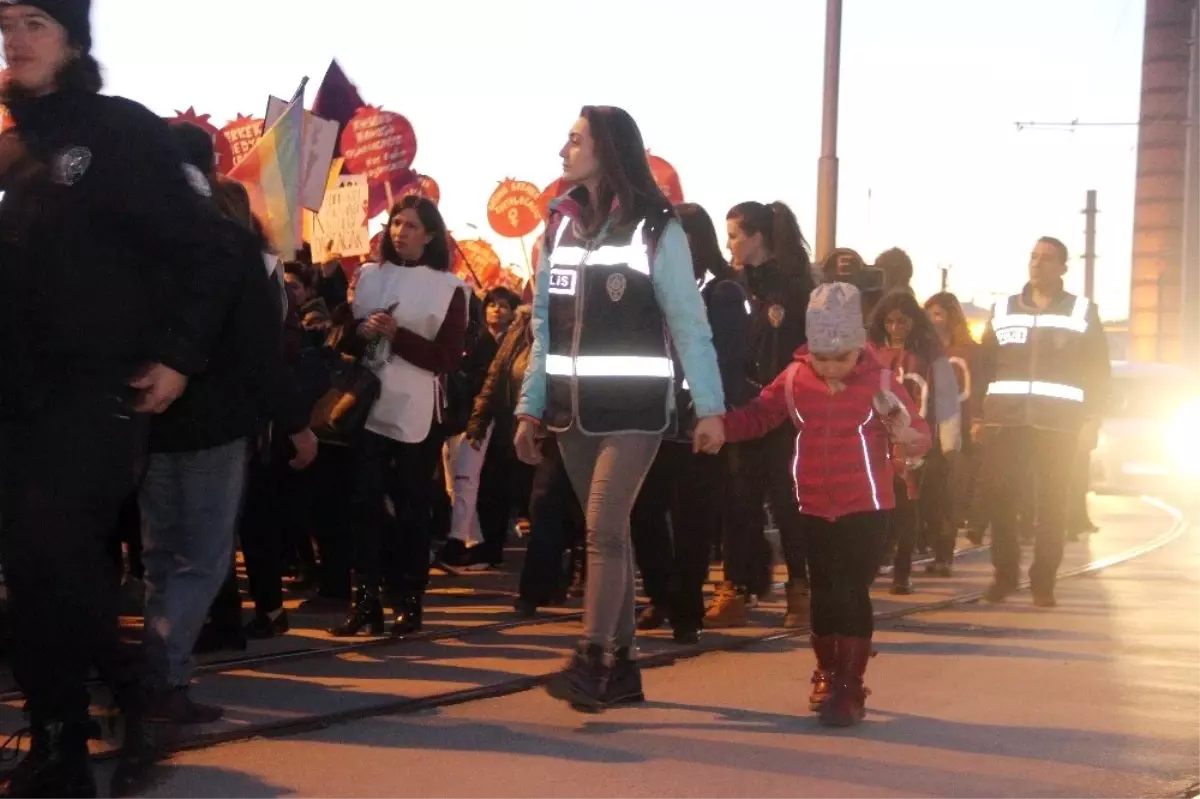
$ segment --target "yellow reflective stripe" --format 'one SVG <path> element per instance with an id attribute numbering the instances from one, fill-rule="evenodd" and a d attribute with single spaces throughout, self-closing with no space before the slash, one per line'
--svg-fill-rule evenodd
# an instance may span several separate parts
<path id="1" fill-rule="evenodd" d="M 1068 385 L 1038 381 L 995 381 L 989 385 L 987 395 L 1010 396 L 1038 396 L 1077 402 L 1084 402 L 1084 391 L 1080 388 Z"/>

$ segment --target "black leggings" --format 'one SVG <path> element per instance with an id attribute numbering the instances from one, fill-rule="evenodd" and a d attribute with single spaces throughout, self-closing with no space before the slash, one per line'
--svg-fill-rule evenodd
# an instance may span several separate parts
<path id="1" fill-rule="evenodd" d="M 869 590 L 875 574 L 879 544 L 886 527 L 884 512 L 865 512 L 848 515 L 834 521 L 807 515 L 803 517 L 807 539 L 811 589 L 812 632 L 818 636 L 839 635 L 869 639 L 873 632 L 873 612 Z"/>

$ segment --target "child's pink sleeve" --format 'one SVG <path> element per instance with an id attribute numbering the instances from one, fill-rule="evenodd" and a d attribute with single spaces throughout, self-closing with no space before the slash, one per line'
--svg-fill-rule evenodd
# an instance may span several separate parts
<path id="1" fill-rule="evenodd" d="M 786 369 L 772 383 L 764 388 L 759 396 L 741 408 L 728 412 L 724 416 L 726 442 L 733 443 L 761 438 L 785 422 L 789 414 L 785 391 L 785 379 L 794 379 L 794 369 Z"/>

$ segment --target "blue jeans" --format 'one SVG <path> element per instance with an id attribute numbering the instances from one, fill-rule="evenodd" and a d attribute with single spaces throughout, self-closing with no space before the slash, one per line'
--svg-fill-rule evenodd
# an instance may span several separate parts
<path id="1" fill-rule="evenodd" d="M 195 668 L 193 649 L 212 602 L 228 574 L 233 555 L 234 537 L 245 485 L 248 442 L 244 439 L 203 451 L 151 455 L 139 498 L 146 524 L 143 529 L 143 559 L 146 572 L 145 639 L 148 676 L 156 689 L 187 686 Z"/>

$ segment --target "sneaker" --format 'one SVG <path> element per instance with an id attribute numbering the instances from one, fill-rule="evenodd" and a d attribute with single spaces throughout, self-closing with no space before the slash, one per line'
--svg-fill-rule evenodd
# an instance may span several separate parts
<path id="1" fill-rule="evenodd" d="M 705 628 L 714 629 L 746 626 L 748 613 L 746 597 L 730 582 L 724 582 L 717 586 L 715 598 L 706 612 L 703 623 Z"/>
<path id="2" fill-rule="evenodd" d="M 925 568 L 926 575 L 942 578 L 951 578 L 953 573 L 951 564 L 935 560 L 927 564 Z"/>
<path id="3" fill-rule="evenodd" d="M 697 627 L 689 626 L 681 626 L 673 629 L 673 641 L 677 644 L 685 646 L 693 646 L 699 644 L 700 640 L 700 631 Z"/>
<path id="4" fill-rule="evenodd" d="M 1035 607 L 1048 609 L 1057 607 L 1057 602 L 1053 590 L 1047 591 L 1039 591 L 1035 590 L 1033 593 L 1033 604 Z"/>
<path id="5" fill-rule="evenodd" d="M 282 609 L 268 613 L 257 613 L 252 621 L 245 626 L 245 636 L 250 639 L 261 640 L 268 639 L 285 634 L 289 631 L 290 627 L 287 611 Z"/>
<path id="6" fill-rule="evenodd" d="M 993 581 L 986 590 L 983 595 L 983 600 L 991 604 L 998 604 L 1004 602 L 1007 598 L 1016 589 L 1008 584 L 997 581 Z"/>
<path id="7" fill-rule="evenodd" d="M 189 687 L 175 687 L 162 697 L 152 710 L 148 717 L 152 721 L 184 725 L 207 724 L 215 722 L 223 717 L 224 710 L 219 707 L 197 703 L 190 699 Z"/>
<path id="8" fill-rule="evenodd" d="M 914 589 L 910 578 L 908 579 L 895 579 L 889 593 L 893 595 L 902 596 L 907 596 L 913 594 Z"/>
<path id="9" fill-rule="evenodd" d="M 637 621 L 637 629 L 641 631 L 650 631 L 660 629 L 668 620 L 668 614 L 665 610 L 654 604 L 651 604 L 642 611 Z"/>

